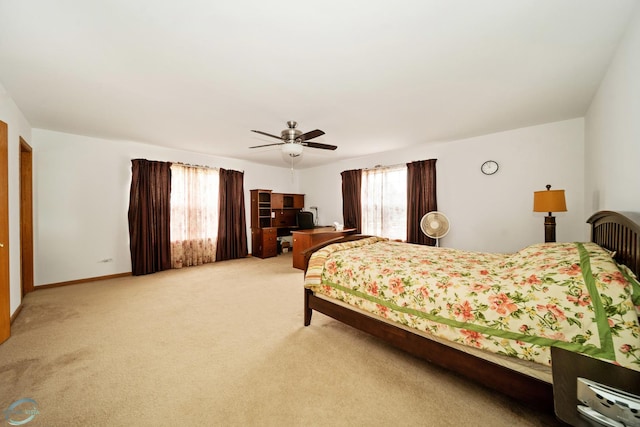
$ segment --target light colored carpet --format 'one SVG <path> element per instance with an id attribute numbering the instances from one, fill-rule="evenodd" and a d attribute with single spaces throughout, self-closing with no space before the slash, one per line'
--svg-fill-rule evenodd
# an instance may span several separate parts
<path id="1" fill-rule="evenodd" d="M 0 347 L 0 413 L 21 397 L 37 400 L 39 413 L 27 426 L 81 426 L 274 425 L 280 426 L 405 425 L 446 426 L 474 425 L 497 426 L 535 426 L 556 424 L 552 415 L 531 411 L 523 405 L 432 366 L 316 312 L 310 327 L 303 327 L 303 273 L 291 267 L 291 253 L 268 259 L 247 258 L 141 276 L 109 280 L 37 291 L 26 296 L 23 309 L 12 327 L 12 337 Z"/>

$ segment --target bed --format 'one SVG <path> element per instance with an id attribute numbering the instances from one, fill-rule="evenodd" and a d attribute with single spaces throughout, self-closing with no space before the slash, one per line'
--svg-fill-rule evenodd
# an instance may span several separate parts
<path id="1" fill-rule="evenodd" d="M 550 347 L 558 347 L 640 371 L 640 343 L 637 307 L 640 303 L 640 286 L 634 277 L 640 273 L 640 214 L 603 211 L 592 215 L 587 221 L 591 226 L 592 241 L 533 245 L 515 254 L 484 254 L 406 244 L 368 236 L 347 236 L 310 248 L 305 255 L 305 279 L 304 324 L 309 327 L 313 311 L 320 312 L 346 324 L 371 334 L 405 351 L 533 406 L 547 410 L 553 410 L 553 392 Z M 515 284 L 516 290 L 501 287 L 508 283 Z M 411 271 L 401 261 L 414 265 Z"/>

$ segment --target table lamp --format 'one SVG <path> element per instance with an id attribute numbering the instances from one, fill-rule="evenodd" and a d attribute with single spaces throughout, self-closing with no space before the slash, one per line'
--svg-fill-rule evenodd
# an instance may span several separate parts
<path id="1" fill-rule="evenodd" d="M 548 216 L 545 217 L 545 242 L 556 242 L 555 227 L 556 229 L 555 217 L 551 215 L 554 212 L 563 212 L 567 211 L 564 190 L 551 190 L 551 185 L 546 185 L 546 191 L 534 191 L 534 201 L 533 212 L 548 212 Z"/>

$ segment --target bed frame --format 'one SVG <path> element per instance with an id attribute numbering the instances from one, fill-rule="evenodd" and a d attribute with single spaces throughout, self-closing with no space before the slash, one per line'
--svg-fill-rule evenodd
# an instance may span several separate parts
<path id="1" fill-rule="evenodd" d="M 553 412 L 554 405 L 552 384 L 474 356 L 392 325 L 315 296 L 312 290 L 305 288 L 304 307 L 304 326 L 310 325 L 313 310 L 320 312 L 350 326 L 368 333 L 388 343 L 413 355 L 509 396 L 542 410 Z M 640 278 L 640 214 L 602 211 L 591 216 L 587 221 L 591 226 L 591 240 L 605 248 L 616 252 L 616 260 L 628 266 Z M 328 244 L 354 240 L 368 236 L 352 236 L 334 239 L 310 248 L 304 253 L 306 270 L 312 253 Z"/>

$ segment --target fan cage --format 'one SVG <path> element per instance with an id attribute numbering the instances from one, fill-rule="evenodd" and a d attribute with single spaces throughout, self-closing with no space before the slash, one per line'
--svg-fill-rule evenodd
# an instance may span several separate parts
<path id="1" fill-rule="evenodd" d="M 447 216 L 440 212 L 432 211 L 423 216 L 420 222 L 420 226 L 422 231 L 426 236 L 436 240 L 436 246 L 439 246 L 439 239 L 447 235 L 450 228 L 450 223 Z"/>

